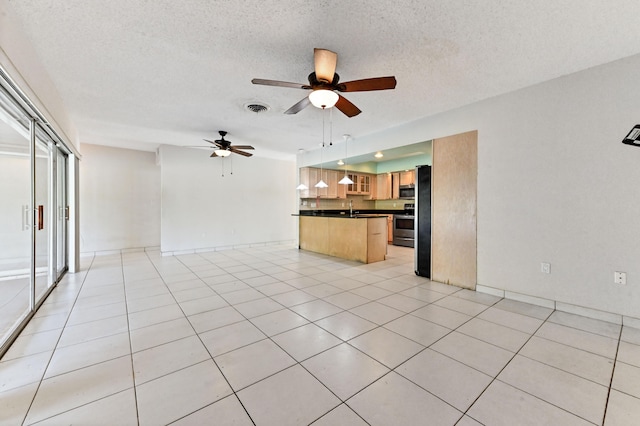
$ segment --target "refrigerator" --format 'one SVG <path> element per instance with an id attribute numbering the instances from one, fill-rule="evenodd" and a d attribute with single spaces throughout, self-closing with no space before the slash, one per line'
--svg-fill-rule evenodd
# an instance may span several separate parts
<path id="1" fill-rule="evenodd" d="M 416 166 L 415 175 L 415 244 L 414 248 L 415 266 L 415 274 L 423 277 L 430 278 L 431 274 L 431 174 L 431 165 Z"/>

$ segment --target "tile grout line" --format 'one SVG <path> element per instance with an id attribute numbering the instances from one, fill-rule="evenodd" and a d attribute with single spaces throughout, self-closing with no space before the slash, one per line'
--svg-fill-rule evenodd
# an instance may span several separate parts
<path id="1" fill-rule="evenodd" d="M 64 332 L 64 331 L 75 306 L 75 305 L 84 286 L 90 269 L 95 259 L 95 255 L 91 260 L 90 264 L 75 297 L 61 331 L 60 335 L 56 341 L 56 343 L 43 371 L 42 375 L 32 399 L 25 413 L 21 424 L 24 425 L 34 403 L 39 391 L 43 381 L 45 380 L 44 377 L 53 357 Z M 46 420 L 44 419 L 40 419 L 39 421 Z M 44 304 L 39 307 L 42 308 Z M 60 412 L 55 415 L 61 414 Z M 49 418 L 54 416 L 50 416 Z"/>
<path id="2" fill-rule="evenodd" d="M 126 288 L 127 284 L 125 274 L 125 270 L 123 254 L 120 254 L 120 266 L 122 275 L 125 311 L 127 324 L 127 331 L 129 343 L 129 355 L 131 368 L 132 378 L 132 386 L 133 390 L 137 424 L 139 425 L 140 421 L 138 403 L 135 368 L 133 358 L 134 356 L 131 338 L 131 331 L 129 315 L 129 307 L 127 301 L 127 293 Z"/>
<path id="3" fill-rule="evenodd" d="M 618 361 L 618 354 L 624 325 L 621 324 L 616 349 L 612 371 L 606 398 L 604 411 L 602 419 L 602 424 L 604 424 L 606 417 L 610 397 L 615 373 L 616 366 Z"/>
<path id="4" fill-rule="evenodd" d="M 242 402 L 237 393 L 220 367 L 214 358 L 209 349 L 202 340 L 199 333 L 195 329 L 189 320 L 180 303 L 176 299 L 176 303 L 189 323 L 195 334 L 202 345 L 209 355 L 211 360 L 214 364 L 226 382 L 233 394 L 240 404 L 250 420 L 255 426 L 255 422 Z M 213 402 L 212 403 L 198 409 L 178 419 L 173 420 L 169 423 L 173 423 L 192 414 L 201 410 L 207 406 L 214 404 L 223 399 L 232 395 L 228 395 Z M 194 273 L 183 261 L 176 257 L 176 260 L 186 267 L 190 272 Z M 175 296 L 169 287 L 167 286 L 168 290 L 175 300 Z M 159 270 L 157 271 L 160 276 L 160 279 L 166 284 Z M 209 288 L 208 284 L 199 277 L 197 279 L 201 281 Z M 202 258 L 213 264 L 213 263 L 198 254 Z M 243 314 L 239 312 L 241 316 Z M 226 299 L 224 299 L 226 303 Z"/>

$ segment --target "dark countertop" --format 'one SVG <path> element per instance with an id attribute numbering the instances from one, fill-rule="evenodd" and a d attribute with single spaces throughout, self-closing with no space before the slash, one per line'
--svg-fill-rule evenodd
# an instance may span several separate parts
<path id="1" fill-rule="evenodd" d="M 353 213 L 353 216 L 350 216 L 348 212 L 343 214 L 337 213 L 328 213 L 306 214 L 292 214 L 292 216 L 299 216 L 316 217 L 339 218 L 353 219 L 372 218 L 387 218 L 387 214 L 377 214 Z"/>
<path id="2" fill-rule="evenodd" d="M 348 209 L 340 209 L 338 210 L 300 210 L 299 213 L 300 216 L 337 216 L 344 215 L 349 216 L 350 210 Z M 364 215 L 377 215 L 400 214 L 404 214 L 406 210 L 402 209 L 389 210 L 371 209 L 353 209 L 353 214 Z"/>
<path id="3" fill-rule="evenodd" d="M 354 209 L 351 217 L 349 209 L 341 209 L 339 210 L 302 210 L 297 214 L 293 214 L 293 216 L 305 216 L 326 217 L 349 218 L 361 218 L 384 217 L 390 214 L 406 214 L 405 210 L 400 209 L 392 210 L 388 210 Z"/>

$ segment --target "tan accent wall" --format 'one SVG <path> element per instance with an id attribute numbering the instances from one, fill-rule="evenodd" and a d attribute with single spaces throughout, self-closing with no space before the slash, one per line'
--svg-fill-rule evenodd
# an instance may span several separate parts
<path id="1" fill-rule="evenodd" d="M 477 143 L 477 130 L 448 137 L 435 139 L 433 143 L 432 192 L 432 280 L 447 283 L 474 290 L 477 282 Z"/>

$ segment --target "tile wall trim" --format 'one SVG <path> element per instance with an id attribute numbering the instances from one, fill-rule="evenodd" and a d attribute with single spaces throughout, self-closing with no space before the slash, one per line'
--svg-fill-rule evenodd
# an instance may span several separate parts
<path id="1" fill-rule="evenodd" d="M 590 318 L 640 329 L 640 318 L 636 318 L 632 317 L 580 306 L 566 303 L 508 291 L 481 285 L 476 285 L 476 291 L 478 292 L 532 304 L 549 308 L 559 311 L 570 313 Z"/>

